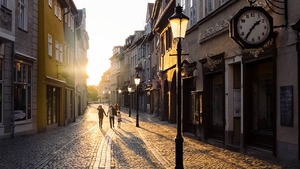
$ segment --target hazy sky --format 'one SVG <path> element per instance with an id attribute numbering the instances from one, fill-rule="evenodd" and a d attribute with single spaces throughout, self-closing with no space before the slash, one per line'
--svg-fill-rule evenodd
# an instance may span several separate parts
<path id="1" fill-rule="evenodd" d="M 86 0 L 74 0 L 75 5 L 79 9 L 86 8 L 87 16 L 87 29 L 89 36 L 89 41 L 90 47 L 88 51 L 88 57 L 89 61 L 87 71 L 89 77 L 88 82 L 87 80 L 88 85 L 96 85 L 98 84 L 103 73 L 110 67 L 110 63 L 109 59 L 112 55 L 112 51 L 114 46 L 123 45 L 125 44 L 125 39 L 131 35 L 133 35 L 135 30 L 144 30 L 146 22 L 147 3 L 154 3 L 155 0 Z"/>

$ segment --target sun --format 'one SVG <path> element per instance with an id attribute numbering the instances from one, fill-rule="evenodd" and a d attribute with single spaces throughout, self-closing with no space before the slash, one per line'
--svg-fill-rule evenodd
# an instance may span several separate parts
<path id="1" fill-rule="evenodd" d="M 87 80 L 87 85 L 98 85 L 101 79 L 101 77 L 105 71 L 107 71 L 110 65 L 110 62 L 107 60 L 99 58 L 98 58 L 93 57 L 89 58 L 88 64 L 86 70 L 89 77 Z"/>

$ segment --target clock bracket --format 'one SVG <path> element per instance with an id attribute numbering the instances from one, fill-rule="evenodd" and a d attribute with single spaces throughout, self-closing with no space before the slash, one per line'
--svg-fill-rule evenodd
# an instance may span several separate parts
<path id="1" fill-rule="evenodd" d="M 264 0 L 266 5 L 273 13 L 281 16 L 284 17 L 285 23 L 284 23 L 281 25 L 273 26 L 274 29 L 279 28 L 287 28 L 288 24 L 288 1 L 286 0 Z M 249 2 L 250 6 L 254 6 L 254 4 L 258 1 L 256 0 L 246 0 Z"/>

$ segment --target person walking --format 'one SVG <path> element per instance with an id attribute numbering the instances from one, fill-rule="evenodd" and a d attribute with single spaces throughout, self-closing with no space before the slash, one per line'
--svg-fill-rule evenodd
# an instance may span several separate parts
<path id="1" fill-rule="evenodd" d="M 111 105 L 109 107 L 108 113 L 110 121 L 110 128 L 114 128 L 114 121 L 115 111 L 116 111 L 114 107 Z"/>
<path id="2" fill-rule="evenodd" d="M 102 128 L 103 120 L 104 114 L 107 118 L 107 115 L 102 107 L 102 105 L 99 105 L 97 109 L 98 111 L 99 124 L 99 128 Z"/>
<path id="3" fill-rule="evenodd" d="M 122 119 L 120 111 L 118 111 L 117 114 L 118 128 L 121 128 L 121 125 Z"/>

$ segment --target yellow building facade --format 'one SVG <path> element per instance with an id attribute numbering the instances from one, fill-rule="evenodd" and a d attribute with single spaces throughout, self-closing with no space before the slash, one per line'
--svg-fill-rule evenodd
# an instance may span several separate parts
<path id="1" fill-rule="evenodd" d="M 64 56 L 64 46 L 65 42 L 64 35 L 64 15 L 65 11 L 64 9 L 67 5 L 66 1 L 62 0 L 44 0 L 39 2 L 39 10 L 38 31 L 39 29 L 38 38 L 38 78 L 37 116 L 38 131 L 43 131 L 53 127 L 60 126 L 65 124 L 65 117 L 64 112 L 65 108 L 64 99 L 65 91 L 64 89 L 66 84 L 65 67 L 63 64 Z"/>

